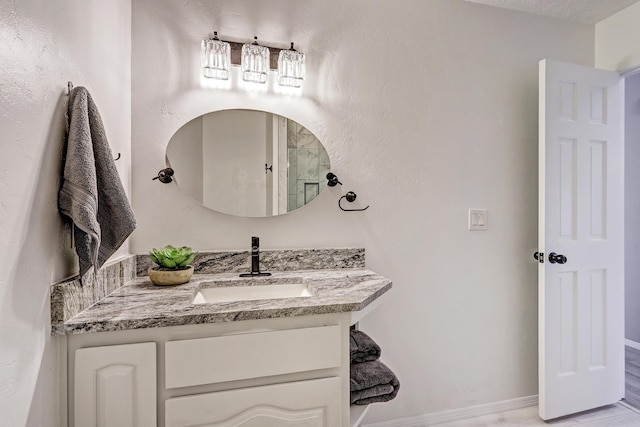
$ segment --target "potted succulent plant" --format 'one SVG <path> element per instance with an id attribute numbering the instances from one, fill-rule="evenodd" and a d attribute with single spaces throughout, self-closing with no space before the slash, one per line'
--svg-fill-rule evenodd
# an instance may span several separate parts
<path id="1" fill-rule="evenodd" d="M 157 266 L 148 268 L 148 275 L 151 281 L 157 285 L 177 285 L 187 283 L 190 279 L 193 273 L 194 269 L 190 264 L 195 258 L 198 252 L 193 252 L 191 248 L 185 246 L 177 248 L 169 245 L 159 249 L 154 248 L 150 251 L 149 255 L 151 259 Z"/>

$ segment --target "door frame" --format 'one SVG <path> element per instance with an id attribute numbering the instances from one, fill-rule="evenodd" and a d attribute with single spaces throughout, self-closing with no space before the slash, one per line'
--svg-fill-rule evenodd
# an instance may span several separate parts
<path id="1" fill-rule="evenodd" d="M 626 82 L 626 79 L 640 74 L 640 64 L 627 68 L 619 72 L 622 79 Z M 624 114 L 625 126 L 623 132 L 623 143 L 625 148 L 624 155 L 625 164 L 626 166 L 627 146 L 626 117 L 627 113 L 626 101 L 626 83 L 625 85 L 625 91 L 623 95 L 625 96 Z M 625 267 L 624 298 L 624 305 L 622 308 L 625 315 L 625 319 L 626 321 L 626 299 L 627 277 L 626 273 L 627 263 L 626 252 L 625 250 L 624 269 Z M 627 234 L 627 226 L 626 203 L 625 204 L 625 214 L 624 233 L 625 241 Z M 625 175 L 624 179 L 625 185 L 625 200 L 626 202 L 627 187 L 628 189 L 626 172 L 627 168 L 625 166 Z M 627 326 L 625 321 L 625 346 L 627 346 L 626 329 Z"/>

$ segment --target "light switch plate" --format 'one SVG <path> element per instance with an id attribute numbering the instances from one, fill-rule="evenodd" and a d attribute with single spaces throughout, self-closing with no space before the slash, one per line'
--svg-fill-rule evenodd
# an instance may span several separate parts
<path id="1" fill-rule="evenodd" d="M 488 228 L 488 209 L 469 209 L 468 222 L 468 231 L 486 231 Z"/>

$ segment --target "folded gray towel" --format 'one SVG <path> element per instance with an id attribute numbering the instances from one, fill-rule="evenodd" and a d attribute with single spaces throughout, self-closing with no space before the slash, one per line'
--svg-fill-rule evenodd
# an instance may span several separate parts
<path id="1" fill-rule="evenodd" d="M 395 375 L 388 367 L 378 360 L 352 364 L 350 368 L 350 400 L 351 404 L 362 405 L 378 402 L 385 402 L 391 400 L 396 397 L 400 386 L 398 379 Z"/>
<path id="2" fill-rule="evenodd" d="M 350 359 L 351 363 L 360 363 L 368 361 L 373 361 L 379 358 L 381 354 L 381 348 L 366 334 L 359 330 L 350 330 Z"/>
<path id="3" fill-rule="evenodd" d="M 117 250 L 136 227 L 136 220 L 127 198 L 113 159 L 100 115 L 88 91 L 83 87 L 75 87 L 69 95 L 68 113 L 69 127 L 64 165 L 63 184 L 58 197 L 59 211 L 73 221 L 75 245 L 79 260 L 80 276 L 84 275 L 92 265 L 97 271 L 111 255 Z"/>

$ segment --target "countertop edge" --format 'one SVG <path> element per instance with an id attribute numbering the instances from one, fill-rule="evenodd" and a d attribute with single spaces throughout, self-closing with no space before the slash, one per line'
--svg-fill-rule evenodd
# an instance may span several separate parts
<path id="1" fill-rule="evenodd" d="M 79 314 L 63 323 L 51 324 L 51 336 L 63 336 L 93 333 L 156 328 L 221 323 L 228 323 L 238 321 L 283 318 L 338 313 L 357 312 L 362 310 L 392 288 L 392 281 L 380 276 L 384 284 L 365 298 L 358 301 L 332 302 L 310 306 L 281 307 L 251 310 L 242 310 L 213 313 L 187 313 L 183 315 L 171 316 L 142 316 L 138 318 L 115 320 L 77 321 Z"/>

